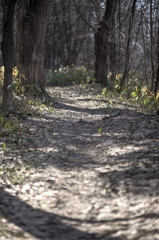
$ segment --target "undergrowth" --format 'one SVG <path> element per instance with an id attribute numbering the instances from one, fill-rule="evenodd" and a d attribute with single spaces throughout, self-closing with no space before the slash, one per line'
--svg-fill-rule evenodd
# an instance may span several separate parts
<path id="1" fill-rule="evenodd" d="M 155 97 L 155 94 L 154 93 L 150 91 L 148 86 L 144 84 L 144 81 L 141 81 L 140 78 L 130 79 L 129 79 L 124 87 L 120 93 L 119 92 L 120 87 L 119 86 L 120 79 L 122 76 L 120 73 L 118 76 L 117 74 L 114 82 L 113 91 L 111 89 L 111 92 L 108 88 L 104 88 L 102 92 L 102 95 L 106 97 L 117 98 L 122 101 L 126 101 L 130 103 L 138 106 L 142 111 L 152 113 L 156 112 L 159 106 L 159 92 Z"/>
<path id="2" fill-rule="evenodd" d="M 56 71 L 49 70 L 46 74 L 46 85 L 49 86 L 60 86 L 60 87 L 72 85 L 81 84 L 87 84 L 92 78 L 93 73 L 92 70 L 89 70 L 83 66 L 84 67 L 70 67 L 60 68 L 58 71 L 54 70 Z"/>
<path id="3" fill-rule="evenodd" d="M 26 149 L 33 144 L 29 139 L 30 131 L 29 125 L 27 124 L 32 118 L 41 119 L 41 116 L 47 113 L 53 112 L 54 110 L 51 104 L 49 105 L 45 103 L 45 100 L 41 101 L 41 99 L 30 98 L 22 96 L 14 96 L 14 108 L 12 112 L 0 111 L 0 177 L 5 181 L 9 181 L 13 184 L 21 184 L 29 178 L 30 170 L 36 168 L 35 164 L 28 159 L 18 158 L 17 157 L 8 163 L 6 159 L 10 158 L 11 155 L 14 155 L 14 152 L 21 151 L 21 149 Z"/>
<path id="4" fill-rule="evenodd" d="M 111 92 L 108 88 L 104 88 L 102 94 L 107 97 L 117 98 L 123 101 L 128 101 L 139 106 L 142 111 L 152 112 L 156 111 L 159 105 L 159 93 L 156 97 L 149 89 L 142 78 L 142 73 L 137 72 L 132 75 L 131 79 L 127 79 L 127 81 L 123 89 L 119 94 L 121 74 L 116 74 L 114 82 L 112 87 L 111 85 Z M 13 89 L 14 95 L 14 104 L 15 108 L 19 111 L 25 116 L 30 116 L 36 113 L 34 112 L 47 111 L 55 111 L 50 104 L 49 108 L 45 103 L 45 99 L 43 100 L 36 98 L 35 100 L 34 95 L 38 96 L 38 94 L 34 94 L 39 91 L 36 88 L 36 86 L 32 86 L 28 95 L 25 94 L 24 89 L 20 87 L 20 84 L 18 78 L 18 71 L 16 66 L 13 70 L 13 82 L 12 86 L 9 86 Z M 52 87 L 57 86 L 61 87 L 73 85 L 84 84 L 86 85 L 91 82 L 95 82 L 95 79 L 93 79 L 93 71 L 86 68 L 84 66 L 80 67 L 69 67 L 61 68 L 57 71 L 50 70 L 46 72 L 46 86 Z M 3 65 L 0 69 L 0 97 L 2 96 L 2 92 L 4 72 L 4 68 Z M 111 78 L 111 73 L 109 73 L 108 78 L 108 83 Z"/>

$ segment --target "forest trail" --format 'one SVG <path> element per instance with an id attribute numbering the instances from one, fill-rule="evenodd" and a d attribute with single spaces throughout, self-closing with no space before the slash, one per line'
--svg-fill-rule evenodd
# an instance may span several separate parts
<path id="1" fill-rule="evenodd" d="M 27 125 L 28 131 L 25 135 L 25 141 L 9 154 L 1 158 L 1 162 L 5 161 L 8 165 L 18 161 L 23 163 L 17 175 L 23 177 L 22 181 L 14 183 L 3 176 L 1 180 L 0 197 L 0 240 L 12 239 L 10 240 L 32 240 L 36 239 L 45 240 L 159 240 L 159 120 L 158 116 L 143 113 L 137 108 L 121 102 L 105 98 L 98 94 L 99 90 L 93 86 L 87 86 L 57 87 L 49 90 L 52 96 L 51 100 L 54 111 L 42 114 L 38 117 L 28 118 L 22 122 Z"/>

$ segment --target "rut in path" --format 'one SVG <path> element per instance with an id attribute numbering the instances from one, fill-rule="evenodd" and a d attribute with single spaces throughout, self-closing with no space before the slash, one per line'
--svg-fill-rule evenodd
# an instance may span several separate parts
<path id="1" fill-rule="evenodd" d="M 25 141 L 7 155 L 1 157 L 1 162 L 9 164 L 18 161 L 29 167 L 23 171 L 22 166 L 16 176 L 23 174 L 23 181 L 16 184 L 6 178 L 1 178 L 0 199 L 0 240 L 13 239 L 67 240 L 155 240 L 159 239 L 159 131 L 159 120 L 157 116 L 143 113 L 136 108 L 117 101 L 112 102 L 98 95 L 98 90 L 91 86 L 85 87 L 54 88 L 51 93 L 54 111 L 45 113 L 40 116 L 23 120 L 22 124 L 26 124 L 29 131 L 24 134 Z"/>

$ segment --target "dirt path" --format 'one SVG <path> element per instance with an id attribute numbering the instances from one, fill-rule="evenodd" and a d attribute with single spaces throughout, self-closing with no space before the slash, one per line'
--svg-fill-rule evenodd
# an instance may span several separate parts
<path id="1" fill-rule="evenodd" d="M 27 123 L 28 131 L 24 137 L 24 141 L 18 144 L 16 149 L 0 160 L 10 164 L 14 161 L 22 162 L 25 168 L 21 167 L 16 175 L 15 182 L 11 182 L 4 177 L 1 179 L 0 198 L 0 240 L 13 239 L 67 240 L 159 240 L 159 117 L 142 113 L 137 109 L 120 102 L 112 102 L 97 95 L 99 89 L 79 87 L 54 88 L 52 94 L 52 103 L 55 111 L 43 114 L 39 118 L 35 117 L 24 120 L 23 124 Z M 21 183 L 17 180 L 23 177 Z"/>

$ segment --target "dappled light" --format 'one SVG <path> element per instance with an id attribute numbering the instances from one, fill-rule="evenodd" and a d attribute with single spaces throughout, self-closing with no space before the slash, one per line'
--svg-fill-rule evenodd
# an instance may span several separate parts
<path id="1" fill-rule="evenodd" d="M 40 104 L 37 100 L 25 101 L 26 107 L 30 114 L 26 115 L 26 110 L 22 109 L 19 113 L 12 116 L 6 128 L 4 122 L 5 116 L 1 117 L 1 125 L 4 129 L 1 133 L 1 138 L 5 145 L 1 144 L 1 182 L 3 187 L 0 191 L 2 196 L 0 204 L 1 224 L 3 231 L 2 236 L 12 236 L 16 239 L 26 237 L 30 239 L 113 239 L 119 240 L 126 239 L 150 239 L 154 232 L 158 236 L 158 226 L 159 222 L 158 201 L 159 194 L 158 187 L 159 182 L 158 171 L 159 166 L 158 157 L 158 149 L 159 145 L 158 132 L 159 121 L 157 116 L 140 112 L 140 108 L 127 102 L 121 102 L 117 99 L 105 98 L 102 94 L 101 89 L 92 85 L 75 85 L 67 87 L 48 88 L 49 96 L 49 101 Z M 12 128 L 12 123 L 16 121 L 16 127 Z"/>

